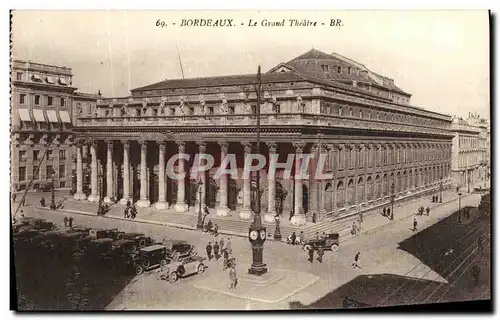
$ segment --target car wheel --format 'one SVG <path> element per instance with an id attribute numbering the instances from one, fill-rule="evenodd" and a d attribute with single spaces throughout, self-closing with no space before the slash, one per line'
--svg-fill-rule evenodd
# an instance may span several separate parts
<path id="1" fill-rule="evenodd" d="M 134 244 L 131 248 L 131 252 L 134 253 L 137 251 L 137 246 L 135 245 Z"/>
<path id="2" fill-rule="evenodd" d="M 159 272 L 161 271 L 157 272 L 157 280 L 164 280 L 165 276 L 163 273 L 164 272 Z"/>
<path id="3" fill-rule="evenodd" d="M 198 274 L 200 274 L 204 273 L 205 269 L 205 266 L 202 264 L 200 264 L 197 269 Z"/>
<path id="4" fill-rule="evenodd" d="M 339 247 L 337 244 L 333 244 L 331 247 L 331 250 L 334 252 L 338 251 Z"/>
<path id="5" fill-rule="evenodd" d="M 119 233 L 117 236 L 117 240 L 119 240 L 123 239 L 123 233 Z"/>
<path id="6" fill-rule="evenodd" d="M 142 266 L 137 266 L 136 265 L 135 270 L 136 275 L 139 275 L 143 273 L 143 269 Z"/>
<path id="7" fill-rule="evenodd" d="M 180 253 L 178 252 L 174 252 L 172 255 L 173 260 L 177 260 L 175 261 L 179 260 L 180 256 Z"/>
<path id="8" fill-rule="evenodd" d="M 139 245 L 141 248 L 146 246 L 146 240 L 143 239 L 139 241 Z"/>
<path id="9" fill-rule="evenodd" d="M 150 261 L 148 259 L 144 259 L 146 260 L 143 260 L 143 267 L 148 268 L 150 265 Z"/>
<path id="10" fill-rule="evenodd" d="M 167 262 L 166 260 L 161 260 L 160 263 L 161 268 L 162 267 L 166 266 Z"/>
<path id="11" fill-rule="evenodd" d="M 175 283 L 178 279 L 178 275 L 175 271 L 171 273 L 168 277 L 168 281 L 171 283 Z"/>
<path id="12" fill-rule="evenodd" d="M 304 248 L 304 250 L 308 252 L 311 248 L 311 246 L 309 245 L 305 245 Z"/>

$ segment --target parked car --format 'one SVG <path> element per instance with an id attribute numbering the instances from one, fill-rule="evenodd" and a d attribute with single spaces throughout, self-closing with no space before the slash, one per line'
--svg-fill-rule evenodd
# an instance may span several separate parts
<path id="1" fill-rule="evenodd" d="M 13 235 L 13 239 L 15 243 L 30 243 L 32 238 L 38 234 L 39 232 L 40 231 L 36 229 L 31 226 L 29 226 L 25 225 L 25 226 L 20 227 L 17 232 Z"/>
<path id="2" fill-rule="evenodd" d="M 118 240 L 122 239 L 124 232 L 119 231 L 118 229 L 91 229 L 89 232 L 90 237 L 94 239 L 108 238 L 116 240 Z"/>
<path id="3" fill-rule="evenodd" d="M 151 238 L 146 236 L 142 233 L 123 233 L 121 237 L 121 239 L 125 239 L 134 241 L 140 248 L 150 245 L 154 244 L 156 242 Z"/>
<path id="4" fill-rule="evenodd" d="M 170 260 L 167 264 L 159 269 L 157 273 L 157 280 L 166 280 L 172 283 L 176 282 L 179 277 L 183 277 L 194 274 L 201 274 L 205 272 L 206 266 L 204 262 L 206 258 L 198 256 L 191 256 L 179 261 L 174 261 Z"/>
<path id="5" fill-rule="evenodd" d="M 326 235 L 325 239 L 312 239 L 305 241 L 305 243 L 303 247 L 305 251 L 309 251 L 311 248 L 317 249 L 321 247 L 325 250 L 338 251 L 339 247 L 339 234 L 337 233 L 332 233 Z"/>
<path id="6" fill-rule="evenodd" d="M 136 261 L 134 261 L 134 266 L 136 274 L 140 274 L 147 270 L 151 270 L 157 268 L 157 267 L 166 265 L 168 260 L 167 255 L 167 249 L 164 245 L 156 244 L 154 245 L 148 246 L 140 249 Z"/>
<path id="7" fill-rule="evenodd" d="M 174 260 L 179 260 L 187 257 L 196 255 L 197 253 L 194 246 L 189 244 L 185 241 L 181 240 L 168 240 L 163 243 L 165 245 L 168 258 Z"/>

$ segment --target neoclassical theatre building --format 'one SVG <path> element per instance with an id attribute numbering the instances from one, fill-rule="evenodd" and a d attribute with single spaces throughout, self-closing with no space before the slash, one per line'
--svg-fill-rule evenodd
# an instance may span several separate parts
<path id="1" fill-rule="evenodd" d="M 326 154 L 325 173 L 333 173 L 333 179 L 316 180 L 311 173 L 309 179 L 285 179 L 279 169 L 274 176 L 261 175 L 260 189 L 262 209 L 268 222 L 277 212 L 287 219 L 293 214 L 292 223 L 302 225 L 316 213 L 317 219 L 342 216 L 388 202 L 392 195 L 398 200 L 434 192 L 449 185 L 452 141 L 453 135 L 449 130 L 452 117 L 410 105 L 410 95 L 396 86 L 393 80 L 370 71 L 365 66 L 337 54 L 327 54 L 314 49 L 286 63 L 281 63 L 262 75 L 261 126 L 261 153 L 266 157 L 278 153 L 280 163 L 285 163 L 289 154 L 315 154 L 309 168 L 313 174 L 319 153 Z M 77 199 L 86 199 L 83 191 L 85 166 L 90 169 L 90 194 L 87 201 L 97 201 L 101 195 L 106 201 L 117 199 L 124 203 L 130 200 L 140 207 L 153 206 L 159 210 L 182 212 L 199 209 L 198 198 L 220 216 L 232 215 L 250 220 L 255 184 L 251 179 L 231 178 L 226 175 L 214 180 L 214 174 L 226 153 L 235 153 L 239 172 L 243 170 L 245 154 L 255 151 L 257 97 L 254 85 L 257 81 L 256 74 L 168 80 L 132 90 L 130 96 L 98 100 L 95 106 L 81 109 L 76 118 L 77 164 Z M 213 169 L 196 179 L 172 180 L 166 174 L 166 162 L 177 153 L 191 154 L 190 161 L 175 162 L 175 172 L 190 172 L 195 153 L 210 153 L 216 159 Z M 89 155 L 88 162 L 81 160 L 87 149 Z"/>

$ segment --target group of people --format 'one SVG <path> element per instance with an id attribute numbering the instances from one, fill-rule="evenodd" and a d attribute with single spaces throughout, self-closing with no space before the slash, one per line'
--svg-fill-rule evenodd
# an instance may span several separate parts
<path id="1" fill-rule="evenodd" d="M 63 209 L 64 207 L 63 200 L 60 200 L 56 202 L 58 203 L 51 203 L 50 205 L 50 209 L 53 210 Z M 43 196 L 40 200 L 40 205 L 41 207 L 45 207 L 46 206 L 46 202 Z"/>
<path id="2" fill-rule="evenodd" d="M 103 201 L 100 201 L 98 205 L 97 214 L 99 216 L 104 216 L 109 210 L 111 206 Z"/>
<path id="3" fill-rule="evenodd" d="M 130 201 L 127 201 L 126 207 L 124 209 L 124 218 L 128 218 L 135 219 L 135 218 L 137 214 L 137 210 L 134 203 L 132 205 Z"/>
<path id="4" fill-rule="evenodd" d="M 73 227 L 73 220 L 75 220 L 71 217 L 67 218 L 69 217 L 64 217 L 63 222 L 65 227 L 69 227 L 71 230 Z"/>
<path id="5" fill-rule="evenodd" d="M 439 202 L 439 196 L 437 195 L 433 195 L 432 198 L 432 202 L 435 203 Z"/>
<path id="6" fill-rule="evenodd" d="M 202 220 L 202 223 L 204 232 L 211 234 L 215 236 L 218 236 L 218 225 L 211 222 L 210 218 L 206 224 L 205 221 L 208 215 L 210 215 L 210 213 L 207 206 L 205 204 L 204 208 L 204 212 Z"/>
<path id="7" fill-rule="evenodd" d="M 425 212 L 428 217 L 430 213 L 430 209 L 428 205 L 425 209 L 424 206 L 420 206 L 418 210 L 418 215 L 423 215 L 424 213 Z"/>
<path id="8" fill-rule="evenodd" d="M 217 262 L 222 254 L 223 260 L 223 271 L 230 269 L 229 274 L 230 280 L 229 289 L 235 289 L 237 284 L 236 269 L 235 271 L 236 264 L 236 260 L 232 253 L 232 249 L 231 240 L 228 236 L 226 243 L 222 237 L 220 240 L 216 239 L 213 243 L 209 242 L 206 247 L 206 252 L 208 261 L 211 261 L 213 257 Z"/>
<path id="9" fill-rule="evenodd" d="M 313 246 L 311 246 L 308 251 L 308 257 L 309 255 L 308 261 L 311 263 L 313 263 L 314 259 L 314 254 L 315 250 L 317 252 L 317 256 L 316 260 L 320 263 L 322 263 L 322 261 L 324 254 L 324 248 L 321 246 L 320 245 L 317 249 Z"/>
<path id="10" fill-rule="evenodd" d="M 389 207 L 384 207 L 382 210 L 382 216 L 389 218 L 391 220 L 392 220 L 394 219 L 394 215 L 392 211 L 391 213 L 391 208 Z"/>
<path id="11" fill-rule="evenodd" d="M 295 230 L 287 239 L 287 244 L 294 245 L 298 244 L 301 245 L 305 244 L 305 236 L 303 231 L 302 230 L 298 236 L 297 236 L 295 232 Z"/>

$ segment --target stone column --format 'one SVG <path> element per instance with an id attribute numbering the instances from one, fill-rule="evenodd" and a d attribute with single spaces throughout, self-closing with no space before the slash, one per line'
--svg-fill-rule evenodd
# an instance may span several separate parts
<path id="1" fill-rule="evenodd" d="M 271 223 L 275 222 L 274 218 L 276 214 L 276 181 L 275 174 L 268 176 L 268 205 L 267 212 L 264 217 L 266 223 Z M 274 142 L 269 142 L 265 144 L 267 144 L 269 151 L 269 163 L 271 163 L 271 157 L 274 157 L 277 151 L 277 144 Z"/>
<path id="2" fill-rule="evenodd" d="M 159 191 L 158 202 L 155 203 L 155 208 L 158 210 L 163 210 L 168 209 L 169 204 L 168 204 L 166 200 L 165 165 L 165 157 L 166 143 L 162 141 L 159 145 Z"/>
<path id="3" fill-rule="evenodd" d="M 326 197 L 326 193 L 325 189 L 326 187 L 326 183 L 325 181 L 321 181 L 319 189 L 318 188 L 320 202 L 319 207 L 319 211 L 318 213 L 320 217 L 324 217 L 326 212 L 325 203 Z M 329 160 L 327 156 L 328 152 L 328 148 L 327 145 L 320 145 L 320 155 L 324 157 L 325 158 L 325 167 L 327 166 L 326 162 Z M 332 189 L 335 190 L 336 185 L 332 185 Z"/>
<path id="4" fill-rule="evenodd" d="M 111 141 L 106 141 L 107 146 L 107 152 L 106 173 L 106 197 L 104 198 L 104 202 L 109 204 L 113 202 L 113 148 L 113 141 L 109 140 Z"/>
<path id="5" fill-rule="evenodd" d="M 205 171 L 202 172 L 198 171 L 199 179 L 200 184 L 201 182 L 201 199 L 200 199 L 199 190 L 198 188 L 197 191 L 196 197 L 197 201 L 195 207 L 195 213 L 198 214 L 200 210 L 200 202 L 201 200 L 201 209 L 203 213 L 203 211 L 206 204 L 206 180 L 207 172 Z M 202 142 L 198 142 L 198 144 L 200 157 L 201 159 L 202 155 L 206 153 L 206 143 Z M 199 165 L 204 165 L 204 163 L 200 163 Z M 200 188 L 200 185 L 197 187 Z M 199 164 L 194 164 L 197 165 Z"/>
<path id="6" fill-rule="evenodd" d="M 82 145 L 79 141 L 76 145 L 77 155 L 76 171 L 77 173 L 77 187 L 76 192 L 74 195 L 74 199 L 77 200 L 85 200 L 86 198 L 85 194 L 83 192 L 83 175 L 82 154 Z M 52 169 L 56 171 L 56 168 Z"/>
<path id="7" fill-rule="evenodd" d="M 97 141 L 92 141 L 91 144 L 90 148 L 91 160 L 91 194 L 88 199 L 89 202 L 98 202 L 99 200 L 98 187 L 98 171 L 97 150 Z"/>
<path id="8" fill-rule="evenodd" d="M 303 211 L 303 193 L 302 180 L 301 176 L 302 174 L 301 167 L 302 159 L 297 158 L 303 154 L 303 149 L 306 143 L 301 142 L 297 142 L 293 144 L 296 149 L 295 173 L 295 192 L 294 209 L 295 213 L 291 220 L 291 223 L 298 226 L 304 225 L 306 221 L 306 217 Z"/>
<path id="9" fill-rule="evenodd" d="M 224 173 L 220 175 L 219 194 L 219 206 L 217 210 L 217 216 L 228 216 L 230 211 L 228 207 L 228 175 Z M 219 142 L 221 150 L 221 165 L 223 160 L 227 156 L 228 150 L 228 142 Z M 222 168 L 219 169 L 222 170 Z"/>
<path id="10" fill-rule="evenodd" d="M 175 208 L 175 212 L 188 212 L 188 206 L 185 200 L 185 177 L 184 177 L 177 180 L 177 198 Z M 185 173 L 185 161 L 181 158 L 185 152 L 185 142 L 179 141 L 177 142 L 179 155 L 177 175 L 181 175 Z"/>
<path id="11" fill-rule="evenodd" d="M 122 142 L 123 146 L 123 195 L 121 200 L 120 201 L 121 204 L 126 205 L 130 199 L 129 200 L 130 192 L 130 162 L 129 158 L 130 150 L 130 142 L 128 141 L 124 141 Z"/>
<path id="12" fill-rule="evenodd" d="M 140 179 L 141 177 L 140 186 L 140 199 L 141 200 L 137 201 L 136 205 L 141 208 L 145 208 L 150 206 L 150 201 L 147 196 L 147 186 L 148 188 L 147 181 L 147 141 L 140 141 L 141 153 Z"/>
<path id="13" fill-rule="evenodd" d="M 243 208 L 240 212 L 240 218 L 244 220 L 248 220 L 252 217 L 251 202 L 251 172 L 249 172 L 249 176 L 243 178 Z M 244 153 L 245 159 L 251 152 L 252 147 L 250 142 L 243 142 L 242 144 L 244 148 Z M 246 161 L 243 162 L 246 164 Z M 243 168 L 246 169 L 248 170 L 248 168 Z"/>

